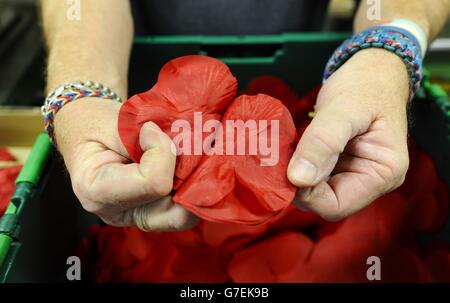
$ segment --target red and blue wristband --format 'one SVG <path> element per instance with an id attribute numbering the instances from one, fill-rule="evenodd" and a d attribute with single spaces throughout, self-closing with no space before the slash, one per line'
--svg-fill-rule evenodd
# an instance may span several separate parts
<path id="1" fill-rule="evenodd" d="M 383 25 L 369 28 L 353 36 L 342 43 L 337 49 L 327 63 L 324 74 L 324 80 L 326 80 L 357 52 L 364 49 L 373 48 L 382 48 L 394 53 L 401 58 L 407 68 L 410 79 L 410 96 L 412 99 L 420 85 L 422 77 L 422 70 L 423 56 L 420 43 L 414 34 L 404 29 L 394 26 Z"/>
<path id="2" fill-rule="evenodd" d="M 96 82 L 91 81 L 85 82 L 78 81 L 76 82 L 67 83 L 58 87 L 48 95 L 43 106 L 41 108 L 42 115 L 44 119 L 44 127 L 49 136 L 50 140 L 54 143 L 54 124 L 53 124 L 55 116 L 62 107 L 67 104 L 78 99 L 86 97 L 93 97 L 113 100 L 121 103 L 121 99 L 113 92 L 108 87 Z"/>

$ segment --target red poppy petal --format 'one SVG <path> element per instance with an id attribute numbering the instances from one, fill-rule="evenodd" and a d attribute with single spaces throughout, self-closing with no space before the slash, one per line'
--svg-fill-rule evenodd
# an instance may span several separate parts
<path id="1" fill-rule="evenodd" d="M 261 76 L 254 79 L 249 83 L 248 87 L 243 94 L 252 95 L 263 94 L 268 95 L 281 101 L 288 109 L 292 114 L 293 112 L 291 111 L 296 105 L 300 99 L 297 95 L 284 81 L 277 77 L 273 76 Z"/>
<path id="2" fill-rule="evenodd" d="M 0 168 L 0 218 L 4 214 L 9 204 L 11 198 L 14 193 L 16 187 L 15 185 L 15 181 L 21 170 L 23 166 L 19 165 L 15 165 L 17 166 L 13 166 L 2 168 Z"/>
<path id="3" fill-rule="evenodd" d="M 287 165 L 297 139 L 295 128 L 290 115 L 286 108 L 277 100 L 267 95 L 259 95 L 255 96 L 241 96 L 233 102 L 222 117 L 222 123 L 226 140 L 217 139 L 213 151 L 217 153 L 221 145 L 223 153 L 228 153 L 229 137 L 234 145 L 233 155 L 217 155 L 207 156 L 174 196 L 174 201 L 185 207 L 201 217 L 214 222 L 252 224 L 262 223 L 289 205 L 295 195 L 295 187 L 287 181 L 286 173 Z M 265 160 L 260 150 L 250 156 L 250 141 L 261 143 L 266 136 L 260 136 L 265 130 L 267 135 L 272 133 L 271 126 L 260 127 L 263 120 L 272 122 L 276 121 L 279 125 L 279 132 L 273 132 L 280 137 L 273 137 L 272 143 L 278 139 L 279 148 L 274 150 L 278 157 L 277 162 L 270 166 L 262 166 Z M 232 126 L 228 125 L 228 121 L 234 122 L 239 120 L 245 123 L 250 120 L 255 126 L 260 128 L 238 134 Z M 238 145 L 237 138 L 241 138 L 245 135 L 245 155 L 236 155 Z"/>
<path id="4" fill-rule="evenodd" d="M 15 159 L 13 155 L 9 152 L 7 148 L 0 148 L 0 161 L 15 161 Z"/>
<path id="5" fill-rule="evenodd" d="M 237 82 L 226 65 L 219 60 L 204 56 L 183 56 L 175 59 L 164 65 L 160 72 L 157 84 L 147 92 L 135 95 L 122 105 L 119 115 L 118 125 L 120 137 L 132 160 L 138 163 L 143 153 L 139 143 L 139 133 L 144 123 L 151 121 L 155 123 L 173 139 L 177 134 L 172 132 L 173 123 L 177 120 L 185 120 L 193 128 L 194 112 L 200 113 L 204 121 L 220 118 L 220 113 L 236 95 Z M 202 159 L 200 155 L 191 155 L 182 155 L 178 157 L 175 175 L 179 180 L 176 184 L 178 186 L 186 179 Z M 203 138 L 209 134 L 203 133 Z M 193 141 L 194 133 L 191 137 Z"/>
<path id="6" fill-rule="evenodd" d="M 435 240 L 430 243 L 428 252 L 426 257 L 426 261 L 429 269 L 432 275 L 433 282 L 441 282 L 450 283 L 450 242 L 443 240 Z"/>
<path id="7" fill-rule="evenodd" d="M 236 95 L 237 81 L 231 73 L 228 67 L 222 62 L 216 59 L 206 56 L 192 55 L 188 55 L 171 60 L 163 66 L 160 72 L 156 89 L 166 98 L 172 102 L 180 113 L 194 109 L 206 113 L 216 113 L 222 111 L 234 97 Z"/>
<path id="8" fill-rule="evenodd" d="M 228 271 L 233 282 L 243 283 L 252 282 L 297 282 L 307 280 L 303 265 L 307 260 L 312 250 L 314 245 L 311 239 L 301 233 L 288 231 L 278 234 L 240 251 L 235 254 L 228 266 Z"/>

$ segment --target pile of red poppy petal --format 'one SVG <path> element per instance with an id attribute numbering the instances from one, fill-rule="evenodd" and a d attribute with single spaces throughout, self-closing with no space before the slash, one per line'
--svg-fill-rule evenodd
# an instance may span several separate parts
<path id="1" fill-rule="evenodd" d="M 192 230 L 166 233 L 146 233 L 134 228 L 101 227 L 95 226 L 84 240 L 79 255 L 89 266 L 88 271 L 97 282 L 315 282 L 367 282 L 367 259 L 372 256 L 381 258 L 381 282 L 406 282 L 450 281 L 450 244 L 442 240 L 434 240 L 426 245 L 419 244 L 419 237 L 439 231 L 445 223 L 449 205 L 449 197 L 446 185 L 438 179 L 432 159 L 413 145 L 409 148 L 411 152 L 411 167 L 404 185 L 395 191 L 380 198 L 362 211 L 338 223 L 325 222 L 313 213 L 300 211 L 290 206 L 263 224 L 255 226 L 235 224 L 225 224 L 202 221 Z M 422 178 L 425 173 L 428 178 Z"/>
<path id="2" fill-rule="evenodd" d="M 15 190 L 15 181 L 22 167 L 21 165 L 5 165 L 4 167 L 0 167 L 0 218 L 4 214 L 12 196 Z M 0 148 L 0 162 L 11 162 L 15 161 L 14 157 L 11 154 L 6 148 Z"/>
<path id="3" fill-rule="evenodd" d="M 87 237 L 83 239 L 79 254 L 96 282 L 327 282 L 367 282 L 367 259 L 372 256 L 378 256 L 381 260 L 381 282 L 410 281 L 416 282 L 441 281 L 450 282 L 450 244 L 442 240 L 433 240 L 425 245 L 418 238 L 440 231 L 447 220 L 450 200 L 447 186 L 438 177 L 434 163 L 430 156 L 419 150 L 412 141 L 409 147 L 411 165 L 404 184 L 396 190 L 378 199 L 362 211 L 337 223 L 326 222 L 313 213 L 300 211 L 290 205 L 258 226 L 202 221 L 192 230 L 166 233 L 146 233 L 134 228 L 101 227 L 94 226 Z M 281 100 L 290 111 L 300 136 L 309 121 L 308 112 L 312 111 L 319 89 L 315 89 L 302 98 L 298 98 L 286 84 L 275 77 L 265 76 L 252 81 L 245 93 L 251 95 L 263 93 Z M 199 167 L 206 166 L 210 160 L 201 160 Z"/>

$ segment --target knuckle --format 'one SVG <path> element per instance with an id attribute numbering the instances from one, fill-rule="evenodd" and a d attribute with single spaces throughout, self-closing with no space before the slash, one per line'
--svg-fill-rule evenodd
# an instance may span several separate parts
<path id="1" fill-rule="evenodd" d="M 74 193 L 80 202 L 84 210 L 91 213 L 95 213 L 99 211 L 99 205 L 90 199 L 89 189 L 86 183 L 82 180 L 76 178 L 72 180 L 72 186 Z"/>
<path id="2" fill-rule="evenodd" d="M 100 204 L 89 201 L 84 201 L 80 200 L 80 202 L 84 210 L 90 213 L 96 214 L 100 213 L 102 209 L 102 205 Z"/>
<path id="3" fill-rule="evenodd" d="M 81 205 L 85 211 L 98 215 L 104 208 L 104 204 L 101 203 L 101 201 L 96 201 L 99 200 L 92 197 L 99 197 L 88 183 L 82 178 L 72 178 L 72 188 L 74 193 L 80 202 Z"/>
<path id="4" fill-rule="evenodd" d="M 73 178 L 71 179 L 72 183 L 72 188 L 76 196 L 81 200 L 85 200 L 87 195 L 87 190 L 86 185 L 82 178 Z"/>

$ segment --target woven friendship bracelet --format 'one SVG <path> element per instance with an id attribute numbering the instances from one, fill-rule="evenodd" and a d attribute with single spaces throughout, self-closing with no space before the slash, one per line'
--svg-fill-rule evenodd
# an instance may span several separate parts
<path id="1" fill-rule="evenodd" d="M 86 82 L 74 82 L 65 84 L 58 87 L 48 95 L 43 106 L 40 108 L 44 119 L 44 127 L 52 142 L 54 142 L 54 126 L 53 124 L 55 116 L 62 107 L 68 103 L 84 97 L 94 97 L 108 99 L 121 102 L 121 99 L 107 87 L 99 83 L 90 81 Z"/>
<path id="2" fill-rule="evenodd" d="M 356 53 L 361 50 L 373 47 L 378 48 L 382 48 L 394 53 L 402 59 L 407 68 L 410 79 L 410 98 L 412 98 L 420 85 L 422 77 L 422 55 L 419 43 L 416 38 L 405 30 L 399 28 L 387 26 L 379 26 L 370 28 L 359 33 L 348 39 L 341 44 L 329 60 L 325 69 L 324 80 L 328 79 L 334 72 Z"/>

